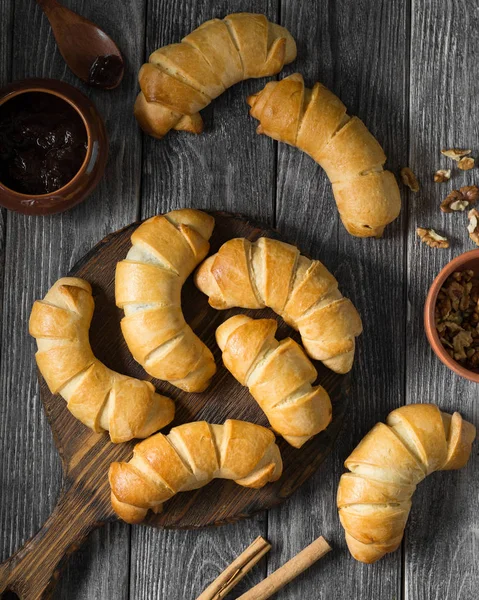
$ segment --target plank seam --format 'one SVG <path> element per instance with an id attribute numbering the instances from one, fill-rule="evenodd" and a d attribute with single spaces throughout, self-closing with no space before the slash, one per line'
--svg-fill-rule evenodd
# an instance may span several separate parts
<path id="1" fill-rule="evenodd" d="M 132 526 L 128 524 L 128 563 L 127 568 L 128 572 L 127 579 L 127 596 L 128 600 L 132 600 Z M 146 61 L 147 55 L 147 17 L 149 4 L 148 0 L 145 1 L 143 16 L 143 60 Z M 143 176 L 140 176 L 137 194 L 136 207 L 136 220 L 141 221 L 142 211 L 143 183 Z M 140 128 L 140 136 L 141 140 L 140 149 L 140 173 L 143 174 L 143 165 L 145 153 L 146 135 Z"/>
<path id="2" fill-rule="evenodd" d="M 411 156 L 410 136 L 411 128 L 411 98 L 412 48 L 413 38 L 412 33 L 414 0 L 407 0 L 406 7 L 406 24 L 409 36 L 408 53 L 405 63 L 407 71 L 406 74 L 406 81 L 408 85 L 406 130 L 407 144 L 408 151 L 407 156 L 408 164 L 410 164 Z M 404 217 L 403 236 L 403 266 L 404 270 L 403 281 L 403 300 L 406 318 L 402 328 L 404 333 L 402 342 L 403 348 L 403 356 L 406 358 L 408 326 L 408 257 L 409 212 L 409 193 L 403 197 L 406 206 L 403 210 Z M 401 545 L 401 570 L 400 588 L 397 593 L 402 600 L 406 600 L 406 550 L 407 530 L 405 530 L 404 536 Z M 404 358 L 403 375 L 403 400 L 401 404 L 405 405 L 407 400 L 407 387 L 408 361 Z"/>

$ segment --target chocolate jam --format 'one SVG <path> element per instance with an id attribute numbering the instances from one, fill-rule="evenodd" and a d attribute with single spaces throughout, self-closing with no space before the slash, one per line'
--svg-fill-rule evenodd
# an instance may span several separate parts
<path id="1" fill-rule="evenodd" d="M 65 186 L 78 172 L 85 158 L 87 150 L 87 132 L 83 121 L 79 114 L 69 103 L 54 95 L 42 92 L 27 92 L 14 97 L 0 107 L 0 181 L 10 189 L 25 194 L 39 195 L 51 193 Z"/>
<path id="2" fill-rule="evenodd" d="M 91 66 L 87 83 L 92 86 L 105 88 L 109 88 L 117 83 L 123 71 L 123 63 L 117 55 L 105 55 L 97 57 Z"/>

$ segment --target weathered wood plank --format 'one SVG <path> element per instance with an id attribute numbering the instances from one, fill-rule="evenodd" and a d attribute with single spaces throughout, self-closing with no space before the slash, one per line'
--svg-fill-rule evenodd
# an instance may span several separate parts
<path id="1" fill-rule="evenodd" d="M 144 164 L 142 182 L 142 217 L 186 206 L 240 212 L 262 221 L 267 225 L 272 223 L 274 195 L 274 166 L 273 141 L 264 137 L 255 136 L 253 120 L 248 116 L 247 95 L 265 84 L 266 80 L 251 80 L 237 84 L 214 101 L 202 113 L 206 129 L 200 136 L 172 131 L 161 142 L 145 135 L 144 144 Z M 166 44 L 180 41 L 183 36 L 206 20 L 240 11 L 259 12 L 258 3 L 253 0 L 198 2 L 183 0 L 173 3 L 161 0 L 151 0 L 149 4 L 146 35 L 146 56 L 156 48 Z M 262 3 L 261 9 L 271 19 L 276 19 L 276 3 L 272 0 Z"/>
<path id="2" fill-rule="evenodd" d="M 121 87 L 111 93 L 87 89 L 69 72 L 58 52 L 47 21 L 39 9 L 29 0 L 15 1 L 13 69 L 12 79 L 41 76 L 63 79 L 78 87 L 92 98 L 105 118 L 111 142 L 109 163 L 104 179 L 95 193 L 82 205 L 65 214 L 40 219 L 8 213 L 7 227 L 2 355 L 16 358 L 3 362 L 0 375 L 1 389 L 1 445 L 2 483 L 0 493 L 0 511 L 2 527 L 1 556 L 6 558 L 36 531 L 49 514 L 58 495 L 61 482 L 60 464 L 39 399 L 34 357 L 34 344 L 28 335 L 28 316 L 34 299 L 43 296 L 50 285 L 61 275 L 65 275 L 76 260 L 108 233 L 133 221 L 138 214 L 141 161 L 141 139 L 132 115 L 136 71 L 130 63 L 144 52 L 144 1 L 128 5 L 116 4 L 114 11 L 108 1 L 90 3 L 74 0 L 65 4 L 95 21 L 113 36 L 127 57 L 127 72 Z M 57 598 L 124 598 L 128 597 L 129 528 L 115 525 L 97 532 L 71 562 L 56 593 Z"/>
<path id="3" fill-rule="evenodd" d="M 227 91 L 202 112 L 205 122 L 205 132 L 200 136 L 172 132 L 159 142 L 145 136 L 142 187 L 142 217 L 186 206 L 240 212 L 268 224 L 273 223 L 275 186 L 275 166 L 272 140 L 254 135 L 255 127 L 248 115 L 245 97 L 265 81 L 246 81 Z M 130 591 L 131 598 L 162 598 L 167 596 L 172 599 L 195 598 L 207 584 L 257 536 L 266 534 L 264 515 L 256 519 L 224 527 L 196 532 L 178 531 L 156 531 L 145 527 L 132 528 L 131 582 Z M 155 48 L 174 42 L 206 20 L 239 11 L 263 11 L 272 19 L 276 19 L 276 3 L 271 0 L 259 7 L 253 0 L 226 2 L 191 2 L 184 0 L 174 3 L 156 0 L 148 4 L 146 56 Z M 266 562 L 262 562 L 238 587 L 241 591 L 258 582 L 264 576 Z"/>
<path id="4" fill-rule="evenodd" d="M 387 229 L 383 240 L 352 238 L 341 226 L 327 177 L 318 165 L 297 150 L 281 144 L 278 148 L 278 186 L 277 219 L 279 229 L 291 237 L 308 253 L 323 260 L 337 277 L 343 292 L 352 298 L 363 318 L 364 332 L 358 343 L 358 352 L 353 374 L 349 417 L 331 456 L 312 480 L 284 505 L 269 512 L 268 535 L 276 550 L 269 558 L 268 570 L 272 571 L 322 533 L 331 543 L 334 551 L 280 594 L 283 599 L 320 598 L 398 598 L 401 581 L 401 556 L 399 551 L 371 568 L 354 561 L 347 551 L 335 504 L 336 491 L 344 460 L 368 429 L 402 401 L 404 362 L 403 244 L 402 235 L 404 216 Z M 389 158 L 388 165 L 394 171 L 405 162 L 407 154 L 407 64 L 394 58 L 408 53 L 407 2 L 367 2 L 301 3 L 283 0 L 281 6 L 282 20 L 299 42 L 299 59 L 287 70 L 301 72 L 310 86 L 318 79 L 340 96 L 352 114 L 360 116 L 383 145 Z M 394 305 L 394 318 L 390 312 Z"/>
<path id="5" fill-rule="evenodd" d="M 0 37 L 0 86 L 7 84 L 10 79 L 12 60 L 12 41 L 13 27 L 14 1 L 12 0 L 0 3 L 0 21 L 2 24 L 2 34 Z M 4 336 L 4 323 L 6 319 L 3 309 L 4 293 L 5 250 L 7 230 L 7 211 L 4 209 L 0 209 L 0 314 L 2 318 L 0 325 L 0 349 L 3 347 L 1 341 Z M 11 515 L 7 515 L 7 510 L 0 509 L 0 530 L 2 533 L 0 542 L 2 549 L 2 558 L 4 555 L 4 545 L 9 543 L 7 535 L 11 536 L 14 533 L 9 529 L 9 534 L 6 534 L 8 521 L 11 519 Z M 7 423 L 5 419 L 1 417 L 0 422 L 0 440 L 4 440 L 6 436 Z M 1 462 L 1 486 L 3 489 L 5 478 L 4 471 L 7 467 L 6 462 Z M 2 372 L 2 365 L 8 355 L 0 350 L 0 372 Z M 0 407 L 0 415 L 2 410 Z"/>
<path id="6" fill-rule="evenodd" d="M 0 21 L 4 28 L 0 37 L 0 87 L 6 84 L 10 77 L 11 67 L 12 29 L 14 5 L 13 0 L 6 0 L 0 4 Z M 0 207 L 0 315 L 2 315 L 3 291 L 4 257 L 6 230 L 6 210 Z M 0 362 L 2 358 L 0 354 Z"/>
<path id="7" fill-rule="evenodd" d="M 458 409 L 478 426 L 475 386 L 451 374 L 431 353 L 422 328 L 422 308 L 428 284 L 449 258 L 472 246 L 467 237 L 465 215 L 442 216 L 437 206 L 448 190 L 474 181 L 473 173 L 458 173 L 450 184 L 438 186 L 430 182 L 433 171 L 448 164 L 439 153 L 440 147 L 472 144 L 477 136 L 476 81 L 478 0 L 466 5 L 420 0 L 391 2 L 297 3 L 281 0 L 281 20 L 299 40 L 299 59 L 285 72 L 301 71 L 311 85 L 317 78 L 339 94 L 353 112 L 363 118 L 384 145 L 394 171 L 408 162 L 420 177 L 422 189 L 383 241 L 351 239 L 340 226 L 326 177 L 309 158 L 285 146 L 278 146 L 278 190 L 276 211 L 274 143 L 266 137 L 254 136 L 255 122 L 247 116 L 246 95 L 263 87 L 264 81 L 249 81 L 229 91 L 204 111 L 207 131 L 200 137 L 173 133 L 160 143 L 145 137 L 143 147 L 146 159 L 140 184 L 141 142 L 131 115 L 137 69 L 144 58 L 144 22 L 147 26 L 146 51 L 177 39 L 204 20 L 238 10 L 259 10 L 277 18 L 275 3 L 238 2 L 150 2 L 146 16 L 143 2 L 112 8 L 103 0 L 94 5 L 74 0 L 65 3 L 98 22 L 117 39 L 128 58 L 127 78 L 117 93 L 88 92 L 106 116 L 113 144 L 107 175 L 99 190 L 86 204 L 60 217 L 33 219 L 11 214 L 0 222 L 0 278 L 5 276 L 0 373 L 1 398 L 0 417 L 0 560 L 6 557 L 39 527 L 53 506 L 61 481 L 60 467 L 39 402 L 33 358 L 34 345 L 26 333 L 30 304 L 104 234 L 133 220 L 140 213 L 138 195 L 142 186 L 142 217 L 186 205 L 239 211 L 274 225 L 309 254 L 323 258 L 360 309 L 367 329 L 360 342 L 348 426 L 321 472 L 282 507 L 249 522 L 200 532 L 159 532 L 143 527 L 134 528 L 130 573 L 128 526 L 114 525 L 97 534 L 73 559 L 56 594 L 60 598 L 186 598 L 193 597 L 258 534 L 268 535 L 274 545 L 267 568 L 272 570 L 323 532 L 336 550 L 281 594 L 281 598 L 401 598 L 400 553 L 366 569 L 348 556 L 333 502 L 344 459 L 370 426 L 404 401 L 432 401 L 449 410 Z M 464 472 L 434 474 L 417 492 L 405 543 L 405 600 L 472 600 L 478 594 L 479 570 L 477 563 L 478 496 L 473 484 L 478 453 Z M 46 21 L 29 0 L 15 1 L 14 72 L 9 74 L 12 1 L 0 1 L 0 80 L 38 75 L 61 77 L 81 87 L 65 67 L 56 50 Z M 450 251 L 435 251 L 417 243 L 414 231 L 418 225 L 432 226 L 449 234 L 454 244 Z M 413 35 L 411 49 L 411 151 L 407 161 L 408 109 L 409 18 L 412 14 Z M 242 591 L 265 575 L 264 561 L 241 586 Z M 409 224 L 407 265 L 401 233 L 407 220 Z M 405 282 L 406 271 L 409 314 L 406 329 Z M 7 251 L 3 269 L 2 247 Z"/>
<path id="8" fill-rule="evenodd" d="M 434 402 L 447 411 L 458 411 L 477 426 L 479 422 L 479 406 L 477 402 L 477 386 L 453 374 L 436 358 L 429 346 L 424 333 L 422 310 L 428 287 L 439 271 L 451 258 L 475 247 L 468 237 L 466 214 L 443 215 L 438 206 L 450 190 L 477 183 L 476 171 L 460 172 L 452 161 L 440 155 L 441 147 L 472 147 L 477 157 L 477 126 L 479 111 L 476 99 L 479 91 L 479 84 L 475 76 L 479 54 L 479 41 L 473 33 L 479 27 L 479 4 L 476 0 L 467 4 L 414 0 L 412 25 L 411 70 L 410 165 L 420 178 L 421 190 L 410 202 L 408 248 L 408 294 L 410 309 L 406 332 L 407 348 L 407 402 Z M 416 492 L 406 537 L 405 554 L 405 600 L 441 599 L 446 600 L 471 600 L 476 597 L 479 586 L 479 568 L 478 561 L 479 497 L 477 491 L 478 454 L 476 449 L 467 467 L 462 471 L 433 474 Z M 432 227 L 451 238 L 451 248 L 447 250 L 434 250 L 420 243 L 414 232 L 417 226 Z M 448 184 L 433 184 L 432 175 L 439 168 L 453 168 L 453 177 Z"/>

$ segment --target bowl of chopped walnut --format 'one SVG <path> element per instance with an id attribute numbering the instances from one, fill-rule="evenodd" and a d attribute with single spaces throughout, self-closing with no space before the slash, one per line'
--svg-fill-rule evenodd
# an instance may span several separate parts
<path id="1" fill-rule="evenodd" d="M 435 279 L 429 291 L 426 301 L 424 312 L 424 316 L 426 335 L 433 350 L 441 361 L 457 374 L 479 384 L 479 248 L 460 255 L 447 264 Z"/>

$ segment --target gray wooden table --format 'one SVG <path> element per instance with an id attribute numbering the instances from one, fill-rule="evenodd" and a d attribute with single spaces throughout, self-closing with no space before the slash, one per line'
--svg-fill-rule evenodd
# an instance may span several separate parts
<path id="1" fill-rule="evenodd" d="M 192 600 L 259 533 L 274 544 L 271 553 L 238 588 L 238 595 L 323 533 L 335 550 L 277 596 L 283 599 L 422 600 L 473 600 L 479 597 L 479 515 L 477 446 L 468 467 L 460 472 L 438 473 L 429 478 L 418 490 L 402 549 L 370 567 L 355 562 L 347 552 L 335 507 L 335 494 L 344 459 L 372 425 L 404 402 L 434 402 L 446 410 L 457 409 L 477 426 L 479 421 L 478 387 L 453 375 L 433 356 L 423 332 L 422 309 L 428 284 L 450 258 L 473 246 L 467 237 L 465 215 L 441 215 L 438 204 L 452 187 L 478 182 L 477 171 L 456 174 L 452 183 L 432 184 L 432 172 L 448 164 L 439 149 L 449 146 L 472 147 L 478 156 L 479 90 L 479 1 L 419 0 L 233 0 L 202 0 L 68 1 L 64 3 L 100 24 L 120 44 L 128 63 L 122 87 L 110 93 L 86 89 L 67 69 L 57 50 L 48 23 L 32 0 L 0 0 L 0 84 L 30 76 L 53 77 L 75 84 L 94 100 L 105 118 L 112 146 L 105 178 L 89 201 L 65 214 L 41 219 L 0 212 L 0 308 L 2 312 L 0 380 L 0 562 L 10 555 L 39 528 L 52 509 L 61 485 L 61 467 L 39 398 L 32 340 L 26 328 L 32 303 L 103 236 L 138 219 L 184 206 L 240 212 L 277 227 L 308 253 L 325 261 L 362 313 L 366 333 L 360 339 L 348 418 L 333 452 L 316 475 L 284 505 L 248 521 L 216 529 L 187 532 L 112 524 L 94 533 L 70 561 L 54 597 L 68 599 Z M 232 88 L 205 110 L 206 132 L 201 136 L 172 133 L 160 143 L 141 134 L 132 115 L 137 70 L 151 50 L 180 38 L 205 20 L 238 11 L 260 11 L 286 26 L 298 41 L 299 58 L 282 73 L 302 72 L 309 84 L 320 80 L 340 96 L 353 114 L 360 115 L 384 146 L 393 172 L 409 164 L 421 179 L 421 191 L 415 195 L 403 191 L 403 212 L 381 241 L 350 238 L 340 224 L 325 174 L 309 157 L 255 133 L 256 123 L 248 116 L 245 96 L 263 87 L 264 81 L 249 80 Z M 451 250 L 433 250 L 416 241 L 416 226 L 434 227 L 452 237 Z"/>

